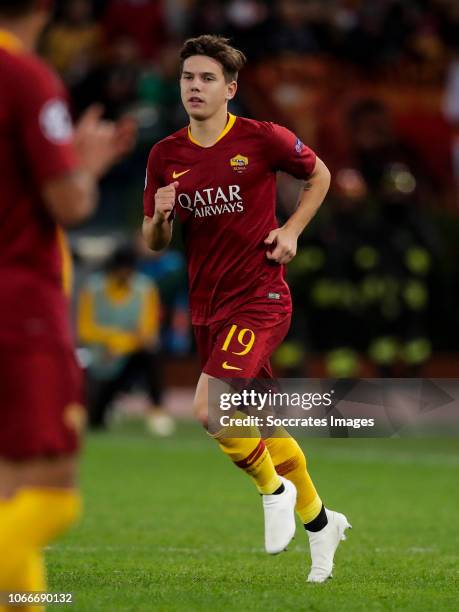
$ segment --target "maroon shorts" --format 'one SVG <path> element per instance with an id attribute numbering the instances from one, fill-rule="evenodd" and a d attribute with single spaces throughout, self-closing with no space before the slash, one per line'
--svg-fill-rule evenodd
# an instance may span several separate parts
<path id="1" fill-rule="evenodd" d="M 201 362 L 202 371 L 211 376 L 218 378 L 236 378 L 247 379 L 272 377 L 272 371 L 270 363 L 270 357 L 286 336 L 290 325 L 291 313 L 268 312 L 244 310 L 225 321 L 216 323 L 209 326 L 201 325 L 194 326 L 194 330 L 198 352 Z"/>
<path id="2" fill-rule="evenodd" d="M 41 457 L 73 454 L 78 450 L 80 434 L 85 422 L 85 411 L 82 405 L 83 379 L 72 349 L 65 347 L 9 347 L 0 345 L 0 457 L 15 460 L 23 460 Z"/>

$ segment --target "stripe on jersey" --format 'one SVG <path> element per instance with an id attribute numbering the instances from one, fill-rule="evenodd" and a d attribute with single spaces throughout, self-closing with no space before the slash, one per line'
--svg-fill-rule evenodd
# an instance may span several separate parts
<path id="1" fill-rule="evenodd" d="M 71 256 L 66 235 L 62 228 L 57 227 L 57 235 L 59 250 L 61 258 L 61 280 L 63 292 L 66 296 L 70 296 L 72 290 L 73 280 L 73 268 Z"/>

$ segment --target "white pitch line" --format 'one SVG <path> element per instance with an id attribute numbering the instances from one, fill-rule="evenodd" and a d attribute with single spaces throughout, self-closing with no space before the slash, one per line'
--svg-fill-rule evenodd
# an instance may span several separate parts
<path id="1" fill-rule="evenodd" d="M 56 544 L 45 548 L 45 550 L 53 552 L 59 552 L 63 551 L 67 552 L 86 553 L 88 554 L 100 552 L 118 552 L 127 550 L 137 552 L 155 552 L 166 553 L 189 554 L 215 553 L 219 554 L 248 553 L 253 554 L 266 553 L 262 547 L 235 548 L 223 547 L 214 547 L 209 550 L 208 546 L 190 548 L 188 547 L 168 547 L 125 545 L 77 546 L 76 545 Z M 307 551 L 307 547 L 296 546 L 289 549 L 289 552 L 299 552 L 303 553 Z"/>
<path id="2" fill-rule="evenodd" d="M 209 551 L 209 547 L 167 547 L 119 545 L 83 546 L 57 544 L 45 548 L 46 551 L 54 553 L 67 552 L 82 554 L 107 553 L 114 553 L 125 552 L 128 548 L 130 552 L 139 553 L 143 552 L 150 553 L 197 555 L 210 552 L 221 555 L 244 554 L 261 554 L 268 557 L 262 547 L 235 548 L 223 547 L 213 548 Z M 414 554 L 428 555 L 438 552 L 438 548 L 432 547 L 408 547 L 402 551 L 398 548 L 394 547 L 375 547 L 374 552 L 380 554 L 385 554 L 402 553 L 408 556 Z M 299 553 L 306 555 L 309 550 L 307 546 L 295 546 L 288 549 L 288 552 Z"/>

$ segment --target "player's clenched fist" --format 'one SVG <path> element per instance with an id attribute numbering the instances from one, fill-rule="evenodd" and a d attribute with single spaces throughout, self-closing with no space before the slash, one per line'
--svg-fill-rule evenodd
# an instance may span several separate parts
<path id="1" fill-rule="evenodd" d="M 176 181 L 166 186 L 160 188 L 156 191 L 155 198 L 155 202 L 154 223 L 161 223 L 169 218 L 175 204 L 176 192 L 179 182 Z"/>

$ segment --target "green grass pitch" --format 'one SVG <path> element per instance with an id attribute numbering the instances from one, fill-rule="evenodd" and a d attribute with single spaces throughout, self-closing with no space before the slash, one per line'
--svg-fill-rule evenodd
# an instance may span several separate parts
<path id="1" fill-rule="evenodd" d="M 152 439 L 137 426 L 127 424 L 107 434 L 88 436 L 80 476 L 85 499 L 85 514 L 80 526 L 47 550 L 50 592 L 74 592 L 74 610 L 101 611 L 263 611 L 365 611 L 382 610 L 442 611 L 459 609 L 459 445 L 458 439 L 429 440 L 423 439 L 308 439 L 302 441 L 316 486 L 328 506 L 346 513 L 354 528 L 338 550 L 333 579 L 322 585 L 306 584 L 309 562 L 306 535 L 300 524 L 290 550 L 272 558 L 263 552 L 262 510 L 260 500 L 247 476 L 234 467 L 197 426 L 182 423 L 176 436 L 165 440 Z"/>

